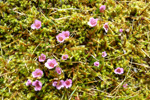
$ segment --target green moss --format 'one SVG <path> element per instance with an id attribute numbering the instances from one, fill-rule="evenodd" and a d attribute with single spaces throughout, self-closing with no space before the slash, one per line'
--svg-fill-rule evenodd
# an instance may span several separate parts
<path id="1" fill-rule="evenodd" d="M 130 2 L 109 0 L 106 3 L 99 0 L 24 0 L 5 0 L 0 2 L 0 67 L 0 94 L 2 99 L 16 99 L 20 100 L 24 99 L 35 100 L 43 99 L 45 100 L 49 99 L 58 100 L 58 99 L 67 100 L 71 97 L 72 100 L 79 96 L 80 99 L 85 100 L 104 100 L 102 99 L 111 100 L 124 100 L 129 99 L 134 100 L 139 98 L 139 100 L 149 98 L 149 72 L 150 58 L 149 60 L 150 52 L 149 31 L 150 27 L 149 20 L 149 3 L 140 1 L 132 0 Z M 34 80 L 31 74 L 36 68 L 42 69 L 45 75 L 40 80 L 43 85 L 42 90 L 37 93 L 32 86 L 28 87 L 25 84 L 28 79 Z M 58 62 L 63 71 L 62 75 L 57 75 L 54 69 L 48 70 L 43 63 L 38 62 L 38 58 L 42 52 L 49 58 L 55 58 Z M 73 84 L 71 88 L 58 90 L 51 85 L 55 78 L 65 80 L 69 78 L 73 80 Z M 63 43 L 59 44 L 56 39 L 56 35 L 63 31 L 70 31 L 71 36 Z M 31 29 L 31 25 L 36 18 L 42 22 L 42 27 L 38 30 Z M 96 27 L 90 27 L 87 23 L 91 17 L 98 18 L 99 20 Z M 124 68 L 124 74 L 120 75 L 115 75 L 114 70 L 118 67 Z M 107 21 L 109 25 L 109 30 L 107 34 L 104 34 L 103 26 Z M 99 7 L 102 5 L 106 5 L 106 9 L 104 13 L 99 13 Z M 61 60 L 62 54 L 68 54 L 69 58 L 65 61 Z M 101 66 L 97 67 L 93 65 L 94 61 L 99 61 Z M 103 50 L 107 52 L 107 57 L 103 58 L 102 55 Z M 128 84 L 127 88 L 122 87 L 122 82 Z M 124 29 L 123 33 L 119 33 L 119 29 Z M 136 68 L 137 72 L 134 72 Z"/>

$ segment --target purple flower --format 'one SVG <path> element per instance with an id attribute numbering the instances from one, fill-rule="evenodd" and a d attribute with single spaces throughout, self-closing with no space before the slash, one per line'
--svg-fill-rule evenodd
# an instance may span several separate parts
<path id="1" fill-rule="evenodd" d="M 29 78 L 26 83 L 26 86 L 28 86 L 32 84 L 31 80 Z"/>
<path id="2" fill-rule="evenodd" d="M 102 5 L 99 9 L 102 14 L 105 10 L 106 8 L 106 6 L 105 5 Z"/>
<path id="3" fill-rule="evenodd" d="M 66 37 L 64 38 L 69 38 L 70 32 L 68 31 L 62 31 L 62 34 Z"/>
<path id="4" fill-rule="evenodd" d="M 62 56 L 62 60 L 67 60 L 68 56 L 67 54 L 63 55 Z"/>
<path id="5" fill-rule="evenodd" d="M 94 19 L 93 17 L 91 18 L 90 19 L 88 23 L 89 26 L 93 27 L 97 25 L 97 23 L 98 19 Z"/>
<path id="6" fill-rule="evenodd" d="M 66 38 L 64 34 L 60 33 L 56 36 L 57 41 L 61 43 L 64 42 L 64 41 Z"/>
<path id="7" fill-rule="evenodd" d="M 59 80 L 61 81 L 54 81 L 52 85 L 58 89 L 59 90 L 64 87 L 64 80 Z"/>
<path id="8" fill-rule="evenodd" d="M 128 85 L 129 84 L 124 84 L 123 86 L 125 89 Z"/>
<path id="9" fill-rule="evenodd" d="M 94 61 L 94 66 L 99 66 L 99 62 L 97 60 L 95 63 Z"/>
<path id="10" fill-rule="evenodd" d="M 123 31 L 123 29 L 121 29 L 118 31 L 122 33 Z"/>
<path id="11" fill-rule="evenodd" d="M 33 73 L 32 71 L 32 76 L 35 78 L 40 77 L 40 79 L 43 75 L 43 71 L 39 69 L 36 69 Z"/>
<path id="12" fill-rule="evenodd" d="M 41 55 L 40 57 L 39 55 L 39 62 L 44 62 L 46 58 L 46 55 L 42 54 Z"/>
<path id="13" fill-rule="evenodd" d="M 48 59 L 46 63 L 45 64 L 45 65 L 48 69 L 52 69 L 59 64 L 57 62 L 55 59 Z"/>
<path id="14" fill-rule="evenodd" d="M 56 67 L 56 69 L 55 69 L 58 74 L 61 74 L 62 70 L 60 67 Z"/>
<path id="15" fill-rule="evenodd" d="M 116 74 L 123 74 L 124 73 L 124 69 L 119 67 L 115 69 L 114 72 Z"/>
<path id="16" fill-rule="evenodd" d="M 42 87 L 42 83 L 39 81 L 37 80 L 33 82 L 32 85 L 36 87 L 35 88 L 34 87 L 35 91 L 40 91 Z"/>
<path id="17" fill-rule="evenodd" d="M 103 26 L 104 29 L 107 34 L 108 31 L 108 27 L 109 29 L 108 23 L 105 23 Z"/>
<path id="18" fill-rule="evenodd" d="M 35 20 L 35 21 L 31 26 L 32 29 L 40 29 L 41 27 L 41 21 L 37 20 Z"/>
<path id="19" fill-rule="evenodd" d="M 102 52 L 102 57 L 106 57 L 107 55 L 106 51 Z"/>
<path id="20" fill-rule="evenodd" d="M 66 88 L 70 88 L 72 85 L 72 81 L 73 80 L 69 79 L 65 81 L 64 84 Z"/>

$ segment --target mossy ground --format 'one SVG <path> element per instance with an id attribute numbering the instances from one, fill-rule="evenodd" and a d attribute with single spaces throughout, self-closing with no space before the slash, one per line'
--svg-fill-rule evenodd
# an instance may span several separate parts
<path id="1" fill-rule="evenodd" d="M 150 5 L 149 0 L 82 0 L 0 0 L 0 99 L 5 100 L 58 100 L 66 100 L 70 99 L 83 100 L 136 100 L 141 100 L 150 99 L 150 22 Z M 38 58 L 42 52 L 49 58 L 55 58 L 58 62 L 64 73 L 58 76 L 54 70 L 48 70 L 44 65 L 44 63 L 39 63 Z M 44 76 L 39 80 L 42 82 L 43 86 L 41 91 L 36 92 L 33 87 L 27 87 L 25 84 L 28 79 L 34 80 L 30 74 L 37 68 L 39 68 L 44 71 Z M 52 86 L 52 81 L 56 78 L 61 79 L 65 79 L 69 78 L 73 80 L 72 88 L 58 90 Z M 56 39 L 56 35 L 66 30 L 70 31 L 71 35 L 70 38 L 63 43 L 58 43 Z M 36 18 L 42 22 L 42 28 L 38 30 L 32 30 L 31 25 Z M 97 26 L 92 28 L 87 23 L 91 17 L 98 18 L 99 20 Z M 124 73 L 121 75 L 116 75 L 113 70 L 119 67 L 124 68 Z M 109 30 L 106 35 L 102 25 L 108 21 Z M 102 5 L 106 5 L 106 9 L 104 13 L 99 13 L 99 7 Z M 69 54 L 69 59 L 65 61 L 60 60 L 63 54 Z M 100 61 L 100 67 L 96 67 L 92 64 L 96 61 Z M 104 58 L 101 56 L 103 51 L 107 51 L 107 57 Z M 128 84 L 127 89 L 121 86 L 126 83 Z M 123 33 L 118 32 L 122 27 Z"/>

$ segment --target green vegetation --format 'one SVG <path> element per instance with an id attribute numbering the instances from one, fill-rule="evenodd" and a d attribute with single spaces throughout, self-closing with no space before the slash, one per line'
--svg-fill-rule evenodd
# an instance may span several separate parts
<path id="1" fill-rule="evenodd" d="M 96 100 L 143 100 L 150 99 L 150 31 L 150 5 L 149 0 L 126 0 L 122 1 L 114 0 L 0 0 L 0 99 L 7 100 L 70 100 L 80 100 Z M 35 91 L 32 86 L 26 86 L 25 84 L 28 79 L 34 80 L 31 74 L 37 67 L 44 71 L 44 75 L 40 80 L 43 86 L 41 91 Z M 39 62 L 38 58 L 43 52 L 47 58 L 55 58 L 64 72 L 60 75 L 57 74 L 54 69 L 49 70 L 44 65 L 44 63 Z M 52 83 L 56 78 L 60 80 L 73 79 L 72 87 L 68 89 L 64 88 L 59 90 L 52 86 Z M 63 31 L 68 31 L 70 31 L 70 37 L 62 43 L 60 43 L 56 40 L 56 36 Z M 38 30 L 31 29 L 31 26 L 36 18 L 42 22 L 42 27 Z M 91 17 L 98 18 L 98 24 L 94 27 L 90 27 L 87 23 Z M 118 67 L 124 68 L 124 73 L 120 75 L 115 74 L 114 71 Z M 64 54 L 68 54 L 69 56 L 68 60 L 62 61 L 60 57 Z M 100 13 L 99 8 L 102 5 L 106 5 L 106 9 L 104 13 Z M 109 29 L 106 35 L 103 26 L 107 21 Z M 103 59 L 102 55 L 103 50 L 107 52 L 107 56 Z M 100 63 L 99 67 L 94 66 L 94 61 L 99 61 Z M 123 84 L 127 84 L 129 85 L 125 88 L 123 88 Z M 123 33 L 119 33 L 119 29 L 123 29 Z"/>

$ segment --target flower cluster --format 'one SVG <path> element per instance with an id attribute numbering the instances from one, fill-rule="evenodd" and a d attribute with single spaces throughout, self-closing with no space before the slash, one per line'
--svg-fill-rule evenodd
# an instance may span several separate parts
<path id="1" fill-rule="evenodd" d="M 41 82 L 37 80 L 33 82 L 29 79 L 28 80 L 26 83 L 26 87 L 27 86 L 31 85 L 36 87 L 34 88 L 35 90 L 36 91 L 40 91 L 42 88 L 42 83 Z M 43 75 L 43 71 L 39 69 L 37 69 L 33 72 L 32 73 L 33 78 L 41 78 Z"/>
<path id="2" fill-rule="evenodd" d="M 89 26 L 93 27 L 97 25 L 97 23 L 98 19 L 94 19 L 93 17 L 91 18 L 90 19 L 88 23 Z M 107 34 L 108 31 L 108 27 L 109 29 L 108 23 L 105 23 L 103 26 L 104 29 Z"/>
<path id="3" fill-rule="evenodd" d="M 66 88 L 70 88 L 72 85 L 72 81 L 71 79 L 67 79 L 66 81 L 63 80 L 55 81 L 51 84 L 59 90 L 64 87 Z M 47 60 L 44 65 L 49 69 L 54 69 L 55 67 L 55 71 L 60 75 L 62 72 L 62 70 L 59 66 L 58 68 L 58 64 L 56 60 L 54 59 L 47 59 Z M 61 43 L 65 41 L 65 39 L 68 39 L 70 35 L 70 32 L 68 31 L 62 31 L 62 33 L 59 33 L 56 37 L 57 41 Z M 27 83 L 26 81 L 26 86 L 33 85 L 31 86 L 35 86 L 35 91 L 40 91 L 42 87 L 42 83 L 41 82 L 37 80 L 33 82 L 32 83 L 30 79 L 28 79 Z M 39 69 L 36 69 L 32 74 L 33 78 L 41 78 L 43 75 L 43 71 Z M 90 27 L 94 27 L 96 26 L 98 22 L 98 18 L 96 18 L 96 19 L 92 17 L 93 18 L 90 18 L 88 23 L 87 23 Z M 35 20 L 35 21 L 31 26 L 32 29 L 40 29 L 41 27 L 41 21 L 37 20 Z M 115 75 L 116 74 L 122 74 L 124 73 L 124 69 L 119 67 L 114 70 Z M 39 62 L 44 62 L 46 59 L 46 55 L 42 54 L 39 57 Z M 107 34 L 109 27 L 108 22 L 104 23 L 103 28 Z M 100 12 L 100 13 L 104 13 L 106 8 L 106 7 L 107 6 L 103 5 L 99 8 Z M 68 59 L 68 55 L 66 54 L 64 56 L 63 54 L 61 58 L 62 60 L 66 60 Z M 106 57 L 107 55 L 106 51 L 102 52 L 102 57 Z M 94 66 L 99 66 L 99 62 L 97 60 L 95 63 L 94 61 Z M 119 32 L 123 33 L 123 29 L 120 29 Z M 122 87 L 126 87 L 127 86 L 126 84 Z"/>
<path id="4" fill-rule="evenodd" d="M 45 64 L 45 68 L 46 67 L 49 69 L 53 69 L 55 66 L 56 68 L 55 67 L 55 71 L 59 74 L 61 74 L 62 70 L 60 67 L 56 67 L 57 66 L 58 64 L 56 60 L 54 59 L 48 59 Z M 46 59 L 46 55 L 42 54 L 41 55 L 40 57 L 39 55 L 39 62 L 44 62 Z M 65 60 L 67 60 L 68 59 L 68 55 L 66 54 L 64 55 L 62 55 L 62 59 Z"/>
<path id="5" fill-rule="evenodd" d="M 56 37 L 57 41 L 61 43 L 64 42 L 65 39 L 69 38 L 70 34 L 70 32 L 68 31 L 62 31 L 62 33 L 59 33 Z M 41 21 L 40 21 L 36 19 L 32 25 L 31 26 L 32 29 L 40 29 L 41 27 Z M 44 56 L 40 56 L 45 58 L 40 58 L 42 59 L 46 58 Z M 44 61 L 39 59 L 40 62 L 42 62 Z"/>
<path id="6" fill-rule="evenodd" d="M 59 65 L 58 64 L 56 60 L 54 59 L 48 59 L 45 63 L 45 67 L 49 68 L 47 69 L 51 69 L 55 68 L 55 71 L 60 75 L 62 73 L 62 69 L 59 67 L 55 67 Z M 53 87 L 54 85 L 58 90 L 64 87 L 68 88 L 72 86 L 72 81 L 73 80 L 69 79 L 65 81 L 62 80 L 58 81 L 54 81 L 53 83 Z M 26 87 L 27 86 L 31 85 L 35 87 L 34 90 L 36 91 L 40 91 L 42 88 L 42 84 L 39 80 L 35 80 L 33 83 L 29 78 L 26 83 Z M 33 78 L 37 78 L 40 79 L 43 75 L 43 71 L 39 69 L 36 69 L 36 70 L 32 72 L 32 74 Z M 40 55 L 38 60 L 40 61 L 38 62 L 44 62 L 46 59 L 46 55 L 42 54 Z M 68 55 L 66 54 L 61 56 L 62 60 L 66 60 L 68 59 Z M 69 37 L 68 32 L 63 32 L 64 36 L 66 36 L 67 39 Z"/>
<path id="7" fill-rule="evenodd" d="M 93 27 L 97 25 L 97 23 L 98 19 L 94 19 L 93 17 L 91 18 L 90 19 L 88 23 L 89 26 Z M 117 74 L 123 74 L 124 73 L 124 69 L 119 67 L 116 69 L 115 69 L 114 73 Z M 108 23 L 106 23 L 103 25 L 103 28 L 107 34 L 109 27 Z M 105 10 L 106 8 L 106 6 L 105 5 L 102 5 L 99 9 L 102 14 Z M 102 52 L 102 57 L 106 57 L 107 55 L 106 51 Z M 98 66 L 97 67 L 99 66 L 99 62 L 97 60 L 95 63 L 94 61 L 94 66 Z M 123 31 L 123 29 L 121 29 L 118 31 L 122 33 Z"/>
<path id="8" fill-rule="evenodd" d="M 67 81 L 62 80 L 58 81 L 55 81 L 51 84 L 59 90 L 64 87 L 66 88 L 70 88 L 72 85 L 72 80 L 70 79 L 65 80 Z"/>
<path id="9" fill-rule="evenodd" d="M 91 17 L 88 23 L 89 26 L 93 27 L 97 25 L 97 23 L 98 19 L 96 18 L 95 20 L 92 16 L 92 19 Z M 103 28 L 107 34 L 108 31 L 108 27 L 109 29 L 108 23 L 105 23 L 103 26 Z M 106 6 L 105 5 L 102 5 L 99 9 L 102 14 L 105 10 L 106 8 Z"/>
<path id="10" fill-rule="evenodd" d="M 64 42 L 65 39 L 69 38 L 70 34 L 70 32 L 68 31 L 62 31 L 62 33 L 59 33 L 56 37 L 57 41 L 61 43 Z"/>
<path id="11" fill-rule="evenodd" d="M 99 66 L 99 62 L 97 60 L 95 63 L 94 61 L 94 66 L 98 67 Z M 102 52 L 102 57 L 106 57 L 107 55 L 106 51 Z"/>

